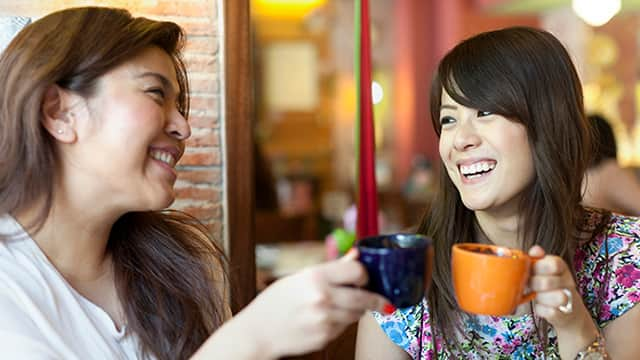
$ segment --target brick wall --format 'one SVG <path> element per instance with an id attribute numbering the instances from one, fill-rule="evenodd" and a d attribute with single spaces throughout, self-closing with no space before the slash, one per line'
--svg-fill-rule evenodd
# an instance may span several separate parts
<path id="1" fill-rule="evenodd" d="M 184 55 L 190 78 L 192 97 L 190 119 L 192 130 L 192 135 L 187 144 L 187 149 L 179 167 L 179 178 L 176 185 L 177 199 L 172 207 L 187 211 L 205 222 L 217 240 L 223 242 L 223 170 L 222 129 L 220 120 L 222 68 L 220 58 L 220 47 L 223 42 L 219 32 L 222 10 L 220 0 L 120 0 L 98 1 L 64 0 L 0 0 L 0 14 L 22 15 L 38 18 L 50 12 L 67 7 L 91 5 L 125 7 L 135 15 L 156 19 L 173 21 L 183 26 L 187 34 L 187 43 Z"/>

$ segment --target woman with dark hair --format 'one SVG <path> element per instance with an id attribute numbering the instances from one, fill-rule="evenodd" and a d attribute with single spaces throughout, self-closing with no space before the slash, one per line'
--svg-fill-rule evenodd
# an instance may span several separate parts
<path id="1" fill-rule="evenodd" d="M 529 28 L 515 27 L 480 34 L 458 44 L 440 62 L 431 88 L 431 113 L 433 125 L 438 136 L 441 161 L 440 184 L 431 208 L 424 217 L 418 231 L 433 238 L 436 253 L 432 286 L 422 303 L 414 307 L 399 310 L 387 316 L 376 312 L 360 321 L 357 350 L 357 359 L 544 359 L 604 359 L 610 354 L 613 359 L 635 359 L 640 351 L 640 283 L 640 225 L 637 219 L 581 207 L 581 182 L 591 154 L 591 128 L 584 115 L 580 81 L 566 50 L 556 38 L 547 32 Z M 512 316 L 482 316 L 465 313 L 458 307 L 451 280 L 451 246 L 463 242 L 487 243 L 522 249 L 541 259 L 533 266 L 529 287 L 538 294 L 533 302 L 521 305 Z"/>
<path id="2" fill-rule="evenodd" d="M 385 299 L 357 288 L 367 282 L 365 271 L 353 257 L 315 267 L 274 283 L 234 319 L 223 324 L 229 317 L 225 256 L 195 219 L 179 212 L 163 210 L 174 201 L 175 166 L 183 153 L 190 129 L 186 119 L 189 108 L 187 75 L 180 53 L 185 36 L 177 24 L 133 17 L 125 10 L 91 7 L 62 10 L 41 18 L 18 33 L 0 57 L 0 307 L 0 351 L 3 359 L 196 359 L 240 359 L 271 358 L 317 350 L 359 318 L 366 309 L 382 309 Z"/>
<path id="3" fill-rule="evenodd" d="M 583 205 L 592 207 L 605 209 L 624 214 L 640 216 L 640 184 L 633 170 L 621 167 L 617 160 L 617 148 L 615 138 L 611 127 L 606 119 L 600 115 L 595 114 L 588 117 L 594 127 L 596 139 L 595 154 L 587 171 L 582 184 L 583 188 Z"/>

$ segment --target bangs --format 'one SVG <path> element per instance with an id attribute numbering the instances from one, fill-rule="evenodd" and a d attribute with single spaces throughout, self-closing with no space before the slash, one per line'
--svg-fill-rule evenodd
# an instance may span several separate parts
<path id="1" fill-rule="evenodd" d="M 510 63 L 501 59 L 508 59 L 506 55 L 498 53 L 500 49 L 493 49 L 489 46 L 480 46 L 476 43 L 468 43 L 451 53 L 443 60 L 439 69 L 439 77 L 442 81 L 442 86 L 452 99 L 464 106 L 485 111 L 490 111 L 508 117 L 516 116 L 515 97 L 520 91 L 514 87 L 514 80 L 519 77 L 509 71 Z"/>

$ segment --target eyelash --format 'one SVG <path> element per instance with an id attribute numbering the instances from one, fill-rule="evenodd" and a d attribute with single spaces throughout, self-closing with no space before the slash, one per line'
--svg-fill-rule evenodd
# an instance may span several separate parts
<path id="1" fill-rule="evenodd" d="M 161 88 L 152 88 L 147 90 L 148 93 L 151 93 L 158 96 L 163 100 L 165 99 L 165 91 Z"/>
<path id="2" fill-rule="evenodd" d="M 453 117 L 449 116 L 445 116 L 440 119 L 440 125 L 443 126 L 455 121 L 455 119 Z"/>
<path id="3" fill-rule="evenodd" d="M 493 114 L 493 112 L 489 111 L 484 111 L 478 110 L 477 115 L 477 117 L 481 117 L 488 116 Z"/>

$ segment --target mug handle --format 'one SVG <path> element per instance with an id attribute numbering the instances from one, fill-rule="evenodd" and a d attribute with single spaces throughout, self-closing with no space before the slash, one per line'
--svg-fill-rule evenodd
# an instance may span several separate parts
<path id="1" fill-rule="evenodd" d="M 532 301 L 536 296 L 538 292 L 532 291 L 529 292 L 525 294 L 523 294 L 518 302 L 519 305 L 528 302 Z M 537 261 L 541 260 L 544 257 L 534 257 L 528 256 L 531 260 L 531 267 L 533 267 Z"/>

